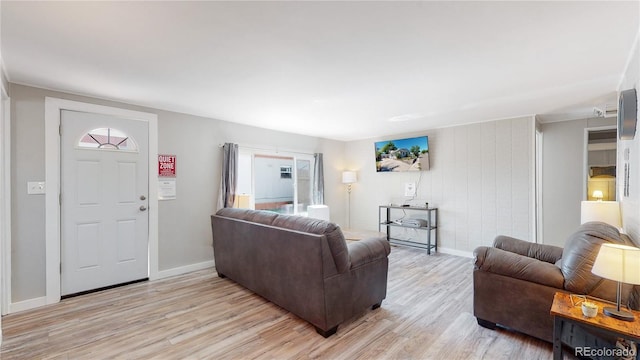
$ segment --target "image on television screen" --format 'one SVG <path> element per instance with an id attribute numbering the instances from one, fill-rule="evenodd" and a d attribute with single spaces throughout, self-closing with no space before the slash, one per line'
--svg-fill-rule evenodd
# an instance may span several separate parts
<path id="1" fill-rule="evenodd" d="M 428 136 L 391 140 L 375 142 L 376 172 L 393 172 L 416 171 L 423 171 L 429 169 L 429 157 Z"/>

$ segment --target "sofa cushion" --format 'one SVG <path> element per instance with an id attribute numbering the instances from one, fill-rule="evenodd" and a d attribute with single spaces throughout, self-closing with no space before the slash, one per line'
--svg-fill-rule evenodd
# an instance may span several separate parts
<path id="1" fill-rule="evenodd" d="M 348 244 L 349 257 L 351 266 L 352 269 L 387 257 L 390 253 L 390 246 L 388 241 L 383 238 L 369 238 L 358 241 L 355 241 Z"/>
<path id="2" fill-rule="evenodd" d="M 563 284 L 563 279 L 561 271 L 553 264 L 533 258 L 496 248 L 481 246 L 474 250 L 474 255 L 475 269 L 489 272 L 517 279 L 557 288 L 562 288 Z"/>
<path id="3" fill-rule="evenodd" d="M 525 241 L 511 237 L 502 235 L 498 235 L 494 240 L 494 247 L 500 249 L 513 253 L 518 254 L 542 261 L 556 264 L 561 259 L 562 255 L 563 249 L 559 247 L 546 244 L 541 244 L 533 243 L 529 241 Z"/>
<path id="4" fill-rule="evenodd" d="M 350 268 L 350 264 L 348 250 L 345 239 L 339 226 L 334 223 L 323 220 L 299 216 L 283 215 L 268 211 L 258 211 L 245 209 L 223 208 L 216 213 L 220 216 L 229 217 L 297 231 L 326 236 L 328 245 L 336 266 L 338 273 L 342 273 L 346 271 Z"/>
<path id="5" fill-rule="evenodd" d="M 564 288 L 569 291 L 582 294 L 589 294 L 602 283 L 603 279 L 591 273 L 592 268 L 602 243 L 615 243 L 624 244 L 625 240 L 620 235 L 619 231 L 614 227 L 605 223 L 599 222 L 588 222 L 580 226 L 567 240 L 564 247 L 562 256 L 561 269 L 563 275 L 565 279 Z"/>
<path id="6" fill-rule="evenodd" d="M 266 225 L 271 225 L 278 214 L 273 212 L 265 211 L 256 211 L 247 209 L 227 208 L 223 208 L 218 211 L 216 215 L 232 218 L 258 223 Z"/>
<path id="7" fill-rule="evenodd" d="M 350 268 L 348 249 L 343 233 L 337 224 L 323 220 L 298 216 L 280 215 L 274 220 L 273 225 L 286 228 L 293 230 L 326 236 L 327 242 L 335 263 L 338 273 L 342 273 L 346 271 Z"/>

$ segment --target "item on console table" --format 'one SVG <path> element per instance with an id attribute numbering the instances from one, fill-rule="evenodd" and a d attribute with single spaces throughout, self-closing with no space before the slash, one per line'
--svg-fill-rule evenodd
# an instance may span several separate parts
<path id="1" fill-rule="evenodd" d="M 595 303 L 587 301 L 586 301 L 581 304 L 581 306 L 583 315 L 591 318 L 596 316 L 598 312 L 598 307 Z"/>
<path id="2" fill-rule="evenodd" d="M 404 206 L 393 206 L 381 205 L 379 208 L 378 219 L 379 223 L 378 230 L 386 232 L 386 238 L 391 244 L 415 247 L 419 248 L 426 249 L 428 254 L 437 252 L 438 222 L 438 208 L 433 208 Z M 402 238 L 395 236 L 391 228 L 402 228 L 418 230 L 414 238 Z"/>

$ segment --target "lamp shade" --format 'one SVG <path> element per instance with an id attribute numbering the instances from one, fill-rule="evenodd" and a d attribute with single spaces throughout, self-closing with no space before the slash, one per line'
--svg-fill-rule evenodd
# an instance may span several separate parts
<path id="1" fill-rule="evenodd" d="M 592 273 L 601 277 L 623 283 L 640 285 L 640 248 L 623 245 L 606 243 L 602 244 L 593 266 Z"/>
<path id="2" fill-rule="evenodd" d="M 357 176 L 355 171 L 344 171 L 342 174 L 342 183 L 347 184 L 349 184 L 357 182 Z"/>
<path id="3" fill-rule="evenodd" d="M 614 201 L 581 201 L 581 224 L 591 221 L 600 221 L 611 225 L 617 228 L 621 227 L 620 207 L 618 202 Z"/>
<path id="4" fill-rule="evenodd" d="M 600 190 L 597 190 L 593 191 L 592 197 L 599 200 L 602 200 L 603 196 L 603 192 Z"/>

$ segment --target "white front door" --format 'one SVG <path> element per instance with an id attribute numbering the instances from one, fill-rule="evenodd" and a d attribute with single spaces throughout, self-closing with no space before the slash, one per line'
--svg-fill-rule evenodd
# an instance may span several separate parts
<path id="1" fill-rule="evenodd" d="M 148 202 L 148 122 L 91 113 L 61 110 L 61 294 L 66 295 L 147 278 L 148 274 Z"/>

